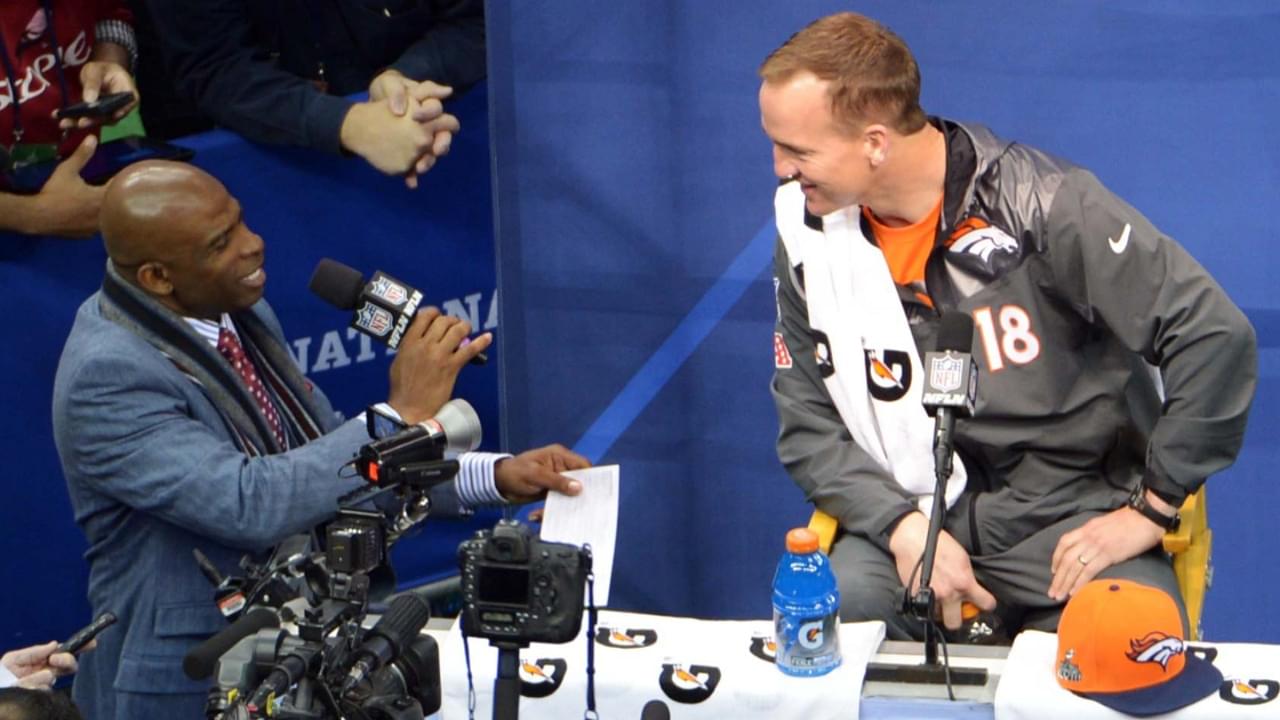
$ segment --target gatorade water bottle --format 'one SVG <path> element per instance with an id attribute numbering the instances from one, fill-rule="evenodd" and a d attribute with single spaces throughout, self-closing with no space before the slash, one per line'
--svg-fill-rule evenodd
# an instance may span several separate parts
<path id="1" fill-rule="evenodd" d="M 838 612 L 840 601 L 836 580 L 826 555 L 819 551 L 817 534 L 807 528 L 797 528 L 787 532 L 786 551 L 779 562 L 773 584 L 773 601 L 777 667 L 786 674 L 798 676 L 813 676 L 822 675 L 838 667 L 841 662 Z"/>

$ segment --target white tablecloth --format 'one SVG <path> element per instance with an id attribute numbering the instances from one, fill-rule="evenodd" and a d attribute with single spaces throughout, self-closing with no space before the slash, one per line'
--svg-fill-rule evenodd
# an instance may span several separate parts
<path id="1" fill-rule="evenodd" d="M 647 702 L 658 699 L 668 705 L 672 717 L 747 720 L 857 718 L 866 666 L 884 639 L 884 623 L 846 623 L 841 626 L 842 665 L 827 675 L 814 678 L 789 677 L 777 670 L 768 651 L 772 636 L 772 621 L 714 621 L 601 611 L 594 642 L 597 709 L 602 720 L 636 720 Z M 522 689 L 521 720 L 581 718 L 586 707 L 585 638 L 565 645 L 534 645 L 520 652 Z M 467 687 L 461 634 L 456 625 L 441 647 L 441 669 L 444 698 L 441 716 L 446 720 L 467 718 Z M 477 704 L 475 718 L 492 718 L 492 694 L 498 653 L 486 640 L 469 640 Z"/>

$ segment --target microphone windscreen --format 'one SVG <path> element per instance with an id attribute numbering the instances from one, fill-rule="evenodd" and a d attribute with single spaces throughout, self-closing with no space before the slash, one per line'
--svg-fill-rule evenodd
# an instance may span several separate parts
<path id="1" fill-rule="evenodd" d="M 405 593 L 395 598 L 390 604 L 388 610 L 371 629 L 367 641 L 379 637 L 384 638 L 391 643 L 393 653 L 397 653 L 404 648 L 419 634 L 430 618 L 429 603 L 422 597 L 412 593 Z M 384 661 L 391 658 L 383 658 Z"/>
<path id="2" fill-rule="evenodd" d="M 669 709 L 665 703 L 659 700 L 651 700 L 643 707 L 641 715 L 641 720 L 670 720 L 671 717 Z"/>
<path id="3" fill-rule="evenodd" d="M 970 353 L 972 348 L 974 324 L 970 315 L 962 311 L 943 312 L 937 339 L 936 350 L 940 352 L 949 350 L 964 353 Z"/>
<path id="4" fill-rule="evenodd" d="M 183 670 L 187 677 L 193 680 L 202 680 L 212 675 L 219 659 L 238 642 L 264 628 L 279 626 L 279 617 L 275 611 L 260 607 L 251 610 L 226 628 L 189 651 L 183 660 Z"/>
<path id="5" fill-rule="evenodd" d="M 354 309 L 364 284 L 364 278 L 360 272 L 346 265 L 324 257 L 317 265 L 309 282 L 309 289 L 323 300 L 340 309 L 347 310 Z"/>

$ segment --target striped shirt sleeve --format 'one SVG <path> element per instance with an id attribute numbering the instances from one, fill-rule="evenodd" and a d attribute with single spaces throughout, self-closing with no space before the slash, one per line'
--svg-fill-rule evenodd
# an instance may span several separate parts
<path id="1" fill-rule="evenodd" d="M 498 461 L 513 456 L 505 453 L 469 452 L 459 455 L 457 459 L 461 467 L 455 482 L 459 497 L 464 505 L 472 508 L 484 505 L 501 505 L 507 503 L 496 487 L 494 467 Z"/>

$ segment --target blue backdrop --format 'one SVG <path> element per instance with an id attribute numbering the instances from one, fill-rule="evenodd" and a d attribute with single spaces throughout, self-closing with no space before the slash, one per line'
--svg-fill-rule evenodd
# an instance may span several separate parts
<path id="1" fill-rule="evenodd" d="M 369 274 L 379 268 L 423 290 L 427 302 L 469 319 L 476 328 L 495 329 L 496 320 L 486 90 L 480 86 L 450 105 L 463 126 L 448 155 L 423 177 L 417 191 L 408 191 L 399 179 L 382 176 L 360 161 L 299 150 L 255 146 L 225 131 L 180 140 L 197 151 L 195 162 L 219 178 L 242 203 L 246 221 L 266 242 L 267 297 L 279 315 L 299 363 L 340 409 L 350 415 L 387 396 L 387 353 L 346 329 L 349 314 L 332 309 L 305 289 L 318 259 L 329 256 Z M 0 507 L 4 559 L 0 569 L 0 650 L 65 636 L 87 622 L 85 542 L 74 522 L 52 439 L 50 396 L 58 358 L 77 306 L 99 286 L 106 258 L 101 242 L 19 237 L 0 234 L 0 301 L 9 319 L 9 344 L 0 357 L 4 412 L 0 414 L 0 456 L 6 460 L 5 498 Z M 456 544 L 478 524 L 493 524 L 494 514 L 487 514 L 472 523 L 427 522 L 422 535 L 404 540 L 393 553 L 401 583 L 417 583 L 456 569 Z M 486 367 L 465 367 L 456 390 L 476 406 L 485 429 L 485 448 L 497 449 L 497 368 L 504 344 L 499 334 Z"/>
<path id="2" fill-rule="evenodd" d="M 756 69 L 766 54 L 803 25 L 848 3 L 745 0 L 678 3 L 511 0 L 488 7 L 500 292 L 511 300 L 502 307 L 508 361 L 503 372 L 503 422 L 517 447 L 571 436 L 593 461 L 622 463 L 623 489 L 613 604 L 629 609 L 724 617 L 767 617 L 770 580 L 786 528 L 804 522 L 810 511 L 773 454 L 777 420 L 769 396 L 773 303 L 769 264 L 773 238 L 771 152 L 759 128 Z M 1280 12 L 1272 1 L 1195 2 L 1083 0 L 1071 3 L 866 0 L 854 8 L 886 22 L 915 49 L 923 74 L 926 111 L 987 124 L 1006 137 L 1025 141 L 1083 164 L 1188 248 L 1223 283 L 1260 331 L 1262 376 L 1245 449 L 1235 467 L 1210 482 L 1216 572 L 1203 625 L 1209 639 L 1280 641 L 1280 623 L 1263 603 L 1277 588 L 1265 529 L 1277 505 L 1273 430 L 1280 413 L 1280 307 L 1273 294 L 1277 237 L 1271 217 L 1280 183 L 1280 143 L 1272 126 L 1280 108 Z"/>

